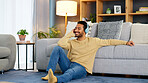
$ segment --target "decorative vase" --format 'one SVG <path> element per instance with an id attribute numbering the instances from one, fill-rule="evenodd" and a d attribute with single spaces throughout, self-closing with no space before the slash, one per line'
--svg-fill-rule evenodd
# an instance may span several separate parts
<path id="1" fill-rule="evenodd" d="M 25 39 L 26 35 L 18 35 L 20 40 L 21 41 L 25 41 Z"/>
<path id="2" fill-rule="evenodd" d="M 107 14 L 111 14 L 111 9 L 109 8 L 107 8 L 106 12 Z"/>

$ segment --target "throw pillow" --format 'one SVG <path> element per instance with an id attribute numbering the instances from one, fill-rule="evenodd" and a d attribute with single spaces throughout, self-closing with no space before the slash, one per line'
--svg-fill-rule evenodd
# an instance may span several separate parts
<path id="1" fill-rule="evenodd" d="M 67 24 L 65 36 L 74 29 L 77 24 L 77 22 L 72 22 L 68 21 L 68 24 Z M 71 37 L 70 40 L 76 39 L 76 37 Z"/>
<path id="2" fill-rule="evenodd" d="M 91 33 L 92 35 L 94 33 L 92 29 L 93 27 L 94 29 L 97 25 L 99 23 L 90 23 L 89 28 L 88 37 L 91 37 Z M 94 26 L 95 26 L 95 27 L 94 27 Z"/>
<path id="3" fill-rule="evenodd" d="M 97 37 L 98 33 L 97 35 L 98 31 L 98 23 L 95 24 L 94 23 L 91 27 L 91 30 L 90 37 Z"/>
<path id="4" fill-rule="evenodd" d="M 66 28 L 66 32 L 65 35 L 66 35 L 74 29 L 77 24 L 77 22 L 71 22 L 69 20 Z"/>
<path id="5" fill-rule="evenodd" d="M 122 28 L 123 20 L 122 21 L 108 22 L 100 22 L 98 25 L 98 33 L 97 37 L 99 37 L 101 39 L 120 39 L 121 32 Z"/>
<path id="6" fill-rule="evenodd" d="M 134 24 L 132 25 L 131 34 L 131 40 L 135 42 L 137 44 L 146 44 L 147 43 L 148 45 L 148 24 Z"/>

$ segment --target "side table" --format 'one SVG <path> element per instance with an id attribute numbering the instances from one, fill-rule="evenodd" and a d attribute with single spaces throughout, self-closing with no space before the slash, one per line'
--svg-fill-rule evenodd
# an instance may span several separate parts
<path id="1" fill-rule="evenodd" d="M 20 69 L 19 58 L 19 45 L 26 45 L 26 71 L 29 70 L 34 70 L 34 47 L 35 43 L 33 42 L 27 42 L 23 41 L 25 42 L 19 41 L 16 42 L 18 49 L 18 69 Z M 33 62 L 33 69 L 27 69 L 27 58 L 28 54 L 27 56 L 28 50 L 28 45 L 32 45 L 33 46 L 32 50 L 33 48 L 33 58 L 32 56 Z"/>

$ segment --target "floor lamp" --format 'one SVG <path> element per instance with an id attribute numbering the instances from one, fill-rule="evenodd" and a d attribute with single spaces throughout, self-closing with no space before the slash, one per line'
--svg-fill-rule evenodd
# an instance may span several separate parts
<path id="1" fill-rule="evenodd" d="M 65 16 L 65 32 L 66 34 L 67 20 L 67 16 L 76 16 L 77 14 L 77 2 L 73 1 L 57 1 L 56 4 L 56 15 L 63 16 Z"/>

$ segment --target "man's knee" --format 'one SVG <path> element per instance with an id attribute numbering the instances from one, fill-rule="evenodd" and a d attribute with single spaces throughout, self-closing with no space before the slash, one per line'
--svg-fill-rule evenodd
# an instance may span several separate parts
<path id="1" fill-rule="evenodd" d="M 58 50 L 63 49 L 63 48 L 59 46 L 55 46 L 53 50 Z"/>

